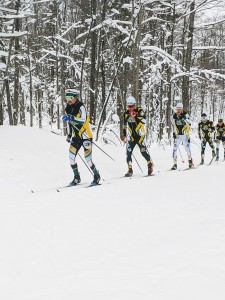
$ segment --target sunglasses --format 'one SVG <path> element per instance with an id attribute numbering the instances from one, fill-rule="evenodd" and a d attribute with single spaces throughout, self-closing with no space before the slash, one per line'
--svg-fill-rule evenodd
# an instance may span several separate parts
<path id="1" fill-rule="evenodd" d="M 70 101 L 75 97 L 71 96 L 65 96 L 65 98 L 68 103 Z"/>

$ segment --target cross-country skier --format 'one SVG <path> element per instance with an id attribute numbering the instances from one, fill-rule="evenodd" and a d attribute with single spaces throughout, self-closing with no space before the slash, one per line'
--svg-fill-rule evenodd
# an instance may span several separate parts
<path id="1" fill-rule="evenodd" d="M 191 124 L 188 113 L 183 110 L 183 104 L 179 102 L 176 106 L 176 112 L 173 114 L 172 118 L 173 130 L 174 128 L 173 136 L 174 140 L 173 151 L 173 158 L 174 164 L 171 169 L 172 170 L 176 170 L 177 168 L 177 151 L 180 144 L 182 142 L 184 146 L 188 156 L 189 169 L 193 167 L 193 162 L 190 149 L 190 128 Z"/>
<path id="2" fill-rule="evenodd" d="M 218 162 L 219 158 L 219 149 L 220 143 L 221 141 L 224 148 L 224 161 L 225 159 L 225 125 L 223 121 L 224 120 L 220 118 L 219 117 L 218 122 L 215 128 L 216 129 L 215 134 L 215 138 L 214 140 L 216 144 L 216 159 Z"/>
<path id="3" fill-rule="evenodd" d="M 124 119 L 123 130 L 122 141 L 126 142 L 126 152 L 128 168 L 128 172 L 125 175 L 125 177 L 130 177 L 133 175 L 132 162 L 132 155 L 135 145 L 139 146 L 142 156 L 146 159 L 147 163 L 148 173 L 149 177 L 153 172 L 153 165 L 149 154 L 146 146 L 145 135 L 146 135 L 145 130 L 145 113 L 142 108 L 137 106 L 135 98 L 132 96 L 127 97 L 127 109 L 124 114 Z"/>
<path id="4" fill-rule="evenodd" d="M 70 143 L 69 154 L 70 164 L 74 174 L 74 180 L 68 185 L 73 186 L 79 184 L 81 180 L 80 175 L 78 171 L 78 166 L 76 161 L 76 157 L 82 145 L 84 149 L 85 160 L 93 172 L 94 178 L 92 185 L 97 185 L 100 180 L 100 175 L 92 161 L 92 139 L 93 137 L 86 109 L 83 103 L 79 99 L 79 92 L 73 89 L 69 89 L 65 91 L 65 96 L 67 103 L 65 110 L 67 114 L 62 117 L 62 120 L 67 122 L 67 130 L 68 132 L 66 141 Z"/>
<path id="5" fill-rule="evenodd" d="M 204 160 L 206 144 L 208 143 L 209 145 L 212 149 L 212 156 L 214 157 L 216 156 L 214 144 L 213 146 L 213 133 L 215 129 L 213 122 L 208 119 L 206 114 L 204 112 L 201 116 L 201 121 L 198 125 L 198 131 L 199 137 L 201 141 L 201 163 L 199 164 L 203 165 L 204 164 Z"/>

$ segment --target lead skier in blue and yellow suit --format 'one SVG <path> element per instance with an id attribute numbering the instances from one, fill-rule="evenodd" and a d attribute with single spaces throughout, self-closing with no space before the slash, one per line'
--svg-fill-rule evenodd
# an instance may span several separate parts
<path id="1" fill-rule="evenodd" d="M 94 179 L 92 185 L 98 184 L 100 180 L 100 176 L 92 160 L 92 141 L 93 135 L 90 127 L 89 118 L 87 115 L 86 109 L 84 105 L 78 98 L 80 93 L 73 89 L 69 89 L 65 91 L 65 96 L 67 103 L 65 110 L 67 114 L 62 117 L 62 120 L 67 122 L 67 129 L 68 133 L 67 136 L 67 140 L 70 144 L 69 153 L 70 164 L 74 174 L 74 180 L 68 185 L 72 186 L 77 185 L 81 181 L 79 172 L 78 171 L 78 166 L 76 161 L 76 157 L 82 145 L 84 150 L 85 159 L 87 163 L 92 170 L 94 175 Z"/>
<path id="2" fill-rule="evenodd" d="M 127 100 L 127 109 L 124 114 L 123 134 L 121 139 L 125 142 L 127 142 L 126 155 L 127 157 L 128 171 L 125 175 L 125 177 L 130 177 L 133 175 L 132 162 L 132 154 L 135 144 L 139 146 L 142 156 L 146 159 L 147 163 L 148 171 L 148 175 L 151 175 L 153 171 L 153 165 L 149 154 L 146 146 L 145 137 L 145 114 L 142 108 L 141 108 L 136 105 L 136 101 L 133 96 L 129 96 Z M 128 130 L 128 135 L 127 133 Z"/>

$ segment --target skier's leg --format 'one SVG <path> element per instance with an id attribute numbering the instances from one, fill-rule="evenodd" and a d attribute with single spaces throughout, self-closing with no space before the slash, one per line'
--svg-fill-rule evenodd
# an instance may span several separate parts
<path id="1" fill-rule="evenodd" d="M 128 166 L 128 172 L 124 175 L 127 177 L 128 177 L 132 176 L 133 172 L 132 165 L 132 156 L 133 150 L 136 144 L 136 142 L 134 138 L 132 137 L 131 136 L 129 141 L 127 141 L 126 148 L 126 158 Z"/>
<path id="2" fill-rule="evenodd" d="M 201 163 L 199 164 L 204 164 L 205 149 L 206 147 L 206 140 L 204 139 L 202 139 L 201 144 Z"/>
<path id="3" fill-rule="evenodd" d="M 215 147 L 213 143 L 212 139 L 211 137 L 208 141 L 208 143 L 212 150 L 212 156 L 215 157 L 216 155 L 215 151 Z"/>
<path id="4" fill-rule="evenodd" d="M 145 137 L 144 139 L 143 137 L 139 139 L 138 144 L 140 151 L 142 155 L 146 160 L 147 161 L 148 175 L 151 175 L 153 172 L 153 165 L 151 161 L 150 155 L 147 148 L 145 141 Z"/>
<path id="5" fill-rule="evenodd" d="M 218 162 L 219 158 L 219 153 L 220 139 L 219 141 L 218 136 L 216 140 L 215 139 L 216 147 L 216 159 Z"/>
<path id="6" fill-rule="evenodd" d="M 193 167 L 193 162 L 191 154 L 190 145 L 190 138 L 186 137 L 183 142 L 186 152 L 188 156 L 188 158 L 189 168 Z"/>
<path id="7" fill-rule="evenodd" d="M 84 153 L 86 162 L 89 166 L 93 172 L 94 176 L 94 179 L 92 183 L 98 184 L 101 178 L 99 173 L 95 165 L 92 160 L 92 140 L 84 140 L 83 143 Z"/>
<path id="8" fill-rule="evenodd" d="M 76 157 L 79 150 L 81 146 L 81 144 L 78 139 L 73 138 L 72 139 L 69 150 L 69 156 L 70 164 L 74 174 L 74 178 L 70 185 L 75 185 L 81 181 L 80 176 L 78 170 L 78 166 L 76 162 Z"/>
<path id="9" fill-rule="evenodd" d="M 178 136 L 178 137 L 174 139 L 173 148 L 173 160 L 174 164 L 172 168 L 170 169 L 175 170 L 177 169 L 177 152 L 179 145 L 181 142 L 180 136 Z"/>

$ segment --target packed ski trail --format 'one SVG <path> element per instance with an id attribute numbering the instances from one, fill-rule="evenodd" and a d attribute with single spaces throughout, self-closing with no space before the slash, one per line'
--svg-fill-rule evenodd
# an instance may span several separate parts
<path id="1" fill-rule="evenodd" d="M 105 299 L 126 300 L 170 300 L 211 299 L 224 300 L 225 290 L 225 211 L 224 184 L 225 162 L 220 161 L 207 165 L 211 158 L 211 151 L 207 148 L 205 165 L 186 172 L 173 171 L 163 172 L 172 166 L 171 148 L 165 151 L 155 147 L 151 147 L 151 155 L 156 165 L 155 176 L 145 177 L 147 169 L 138 149 L 134 152 L 145 173 L 141 172 L 134 162 L 134 178 L 120 178 L 126 171 L 125 148 L 98 144 L 114 158 L 116 162 L 111 161 L 94 146 L 93 157 L 102 177 L 101 186 L 90 188 L 69 188 L 57 193 L 56 188 L 69 183 L 73 178 L 68 159 L 68 145 L 63 137 L 41 130 L 23 127 L 8 127 L 0 126 L 1 149 L 0 162 L 0 267 L 0 298 L 6 300 L 101 300 Z M 92 181 L 91 175 L 78 157 L 82 182 L 85 187 Z M 196 166 L 200 160 L 200 149 L 192 144 L 193 158 Z M 187 168 L 187 158 L 184 165 L 178 161 L 180 170 Z M 181 148 L 184 158 L 186 153 Z M 31 190 L 39 191 L 32 194 Z"/>

